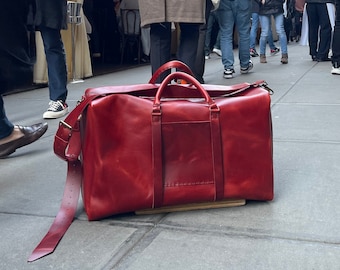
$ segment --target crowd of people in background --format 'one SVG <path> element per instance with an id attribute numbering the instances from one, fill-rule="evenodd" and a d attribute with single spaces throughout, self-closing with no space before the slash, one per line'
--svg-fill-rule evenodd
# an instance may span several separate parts
<path id="1" fill-rule="evenodd" d="M 253 58 L 259 56 L 260 63 L 267 64 L 266 53 L 267 42 L 270 48 L 270 55 L 281 53 L 280 63 L 288 65 L 288 43 L 294 41 L 309 46 L 310 60 L 320 62 L 331 61 L 331 74 L 340 75 L 340 0 L 222 0 L 218 1 L 204 0 L 167 0 L 163 1 L 145 0 L 131 0 L 138 4 L 142 28 L 149 27 L 149 45 L 144 48 L 144 52 L 150 56 L 152 74 L 162 65 L 172 59 L 171 48 L 172 32 L 176 26 L 180 28 L 180 38 L 176 57 L 189 66 L 198 81 L 204 83 L 203 77 L 205 60 L 209 59 L 212 52 L 220 56 L 224 70 L 223 77 L 227 79 L 233 78 L 235 71 L 234 49 L 237 48 L 241 75 L 253 70 Z M 40 123 L 32 126 L 21 126 L 12 124 L 6 116 L 2 95 L 28 80 L 27 75 L 35 62 L 28 46 L 28 18 L 31 18 L 30 27 L 41 33 L 48 68 L 49 104 L 48 108 L 43 114 L 43 118 L 50 119 L 62 117 L 68 113 L 67 98 L 67 68 L 64 45 L 59 31 L 67 27 L 67 0 L 18 0 L 20 4 L 12 1 L 4 1 L 0 19 L 0 28 L 1 38 L 6 42 L 0 42 L 0 157 L 6 157 L 17 149 L 35 141 L 47 131 L 47 124 Z M 95 3 L 109 1 L 114 11 L 122 0 L 99 0 Z M 278 37 L 280 48 L 276 47 L 273 40 L 274 32 Z M 95 40 L 97 28 L 92 26 L 92 39 Z M 166 75 L 165 71 L 158 79 L 159 83 Z M 259 43 L 259 54 L 255 49 Z M 91 48 L 96 50 L 95 42 Z M 84 6 L 90 1 L 84 0 Z M 212 33 L 217 33 L 213 39 Z M 91 15 L 88 22 L 92 22 Z"/>
<path id="2" fill-rule="evenodd" d="M 340 46 L 337 42 L 338 38 L 339 12 L 335 11 L 339 9 L 337 0 L 252 0 L 248 26 L 250 42 L 249 47 L 249 52 L 251 57 L 259 57 L 261 63 L 267 63 L 266 54 L 266 44 L 269 44 L 269 52 L 272 57 L 281 51 L 281 63 L 288 64 L 288 42 L 294 42 L 308 46 L 310 55 L 312 60 L 320 62 L 333 60 L 331 74 L 340 74 L 338 59 L 337 57 L 337 51 Z M 215 10 L 211 12 L 208 22 L 205 56 L 208 60 L 211 52 L 219 52 L 216 50 L 223 46 L 220 39 L 220 27 L 223 26 L 219 20 L 218 12 Z M 240 15 L 241 11 L 245 7 L 241 2 L 229 9 L 236 16 Z M 225 69 L 225 73 L 235 72 L 232 68 L 223 62 L 224 57 L 220 54 Z M 217 24 L 217 39 L 212 39 L 211 32 Z M 241 52 L 243 42 L 238 40 L 239 44 L 236 45 Z M 232 78 L 231 74 L 224 75 L 225 78 Z M 221 0 L 223 10 L 223 3 L 233 2 Z M 280 44 L 280 48 L 275 45 L 276 40 Z M 258 44 L 260 53 L 255 49 Z M 276 38 L 274 43 L 273 32 L 275 33 Z M 306 40 L 301 40 L 303 35 Z M 304 23 L 305 27 L 303 28 L 303 17 Z M 215 41 L 212 44 L 211 40 Z M 250 3 L 248 1 L 243 3 Z"/>

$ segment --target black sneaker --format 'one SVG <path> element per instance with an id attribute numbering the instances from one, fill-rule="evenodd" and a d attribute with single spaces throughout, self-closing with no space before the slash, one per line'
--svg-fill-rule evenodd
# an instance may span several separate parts
<path id="1" fill-rule="evenodd" d="M 229 79 L 233 78 L 233 73 L 235 73 L 235 70 L 233 69 L 227 68 L 229 69 L 225 69 L 224 72 L 223 76 L 224 78 Z"/>
<path id="2" fill-rule="evenodd" d="M 68 112 L 68 105 L 64 102 L 60 100 L 56 101 L 50 101 L 49 103 L 49 107 L 45 113 L 43 114 L 43 118 L 46 119 L 55 119 L 63 116 L 67 114 Z"/>
<path id="3" fill-rule="evenodd" d="M 241 68 L 240 70 L 241 74 L 245 74 L 249 72 L 251 69 L 252 71 L 253 65 L 253 64 L 251 60 L 249 60 L 249 64 L 248 67 Z"/>

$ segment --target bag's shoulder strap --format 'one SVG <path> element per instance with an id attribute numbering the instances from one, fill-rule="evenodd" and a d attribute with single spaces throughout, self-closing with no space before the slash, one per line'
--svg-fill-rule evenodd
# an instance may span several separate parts
<path id="1" fill-rule="evenodd" d="M 80 118 L 83 112 L 92 101 L 101 96 L 114 93 L 107 91 L 99 91 L 97 93 L 83 97 L 83 99 L 71 113 L 66 117 L 64 121 L 60 121 L 60 124 L 55 136 L 54 147 L 55 154 L 68 162 L 67 176 L 61 206 L 58 213 L 46 235 L 44 237 L 34 250 L 28 259 L 28 263 L 34 261 L 52 253 L 72 223 L 77 207 L 81 188 L 82 176 L 82 166 L 79 157 L 81 146 L 79 123 Z M 129 91 L 132 92 L 136 89 Z"/>
<path id="2" fill-rule="evenodd" d="M 31 262 L 43 257 L 53 252 L 61 239 L 68 229 L 72 222 L 76 211 L 80 192 L 82 176 L 82 168 L 79 160 L 73 162 L 68 162 L 68 166 L 67 177 L 62 201 L 61 206 L 57 215 L 55 219 L 48 232 L 34 250 L 28 259 L 28 262 Z"/>

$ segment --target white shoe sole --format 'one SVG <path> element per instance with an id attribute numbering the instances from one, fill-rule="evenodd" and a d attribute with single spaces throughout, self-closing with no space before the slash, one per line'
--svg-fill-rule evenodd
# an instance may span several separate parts
<path id="1" fill-rule="evenodd" d="M 332 74 L 336 75 L 340 75 L 340 68 L 334 68 L 333 66 L 331 73 Z"/>
<path id="2" fill-rule="evenodd" d="M 221 50 L 214 48 L 212 52 L 213 52 L 219 56 L 220 56 L 221 58 L 222 54 Z"/>
<path id="3" fill-rule="evenodd" d="M 46 119 L 54 119 L 62 117 L 68 113 L 68 108 L 67 108 L 63 110 L 58 112 L 47 111 L 43 114 L 43 118 Z"/>

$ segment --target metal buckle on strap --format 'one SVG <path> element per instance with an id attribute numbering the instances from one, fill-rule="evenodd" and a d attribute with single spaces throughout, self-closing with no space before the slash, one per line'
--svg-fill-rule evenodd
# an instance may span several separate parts
<path id="1" fill-rule="evenodd" d="M 62 125 L 63 126 L 71 130 L 72 130 L 72 126 L 62 120 L 59 122 L 60 127 Z"/>
<path id="2" fill-rule="evenodd" d="M 266 81 L 263 82 L 258 85 L 261 87 L 262 87 L 269 92 L 270 95 L 273 95 L 274 94 L 274 90 L 271 89 L 268 85 Z"/>

